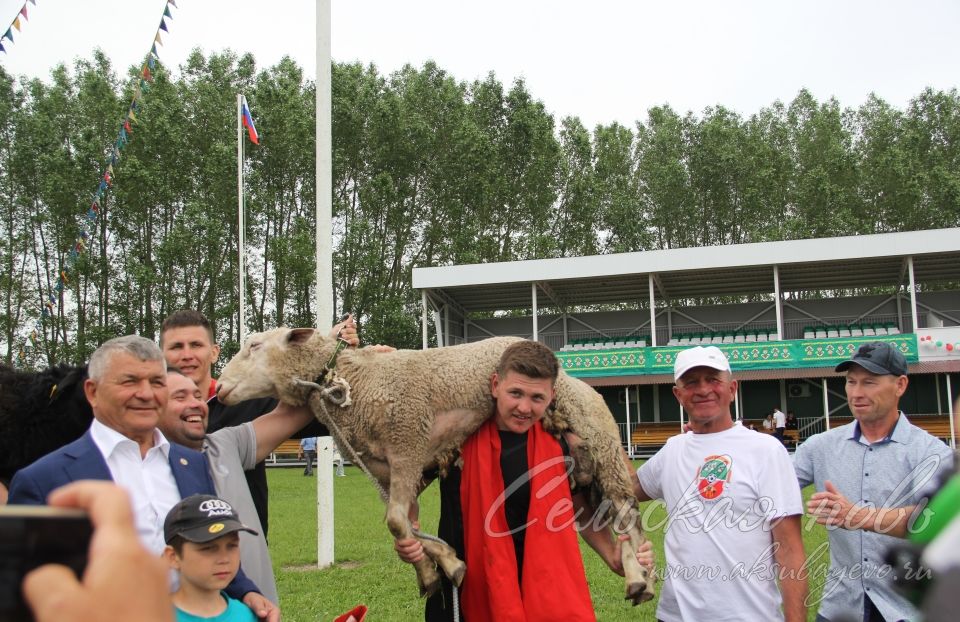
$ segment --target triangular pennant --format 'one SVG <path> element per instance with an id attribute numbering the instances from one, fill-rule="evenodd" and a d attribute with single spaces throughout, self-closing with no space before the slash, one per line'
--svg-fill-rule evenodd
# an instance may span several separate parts
<path id="1" fill-rule="evenodd" d="M 29 0 L 31 4 L 36 5 L 36 1 L 34 0 Z"/>
<path id="2" fill-rule="evenodd" d="M 127 135 L 125 127 L 122 127 L 119 135 L 121 139 L 125 142 L 127 141 Z"/>
<path id="3" fill-rule="evenodd" d="M 178 8 L 178 7 L 175 0 L 168 0 L 168 5 L 171 5 Z"/>
<path id="4" fill-rule="evenodd" d="M 99 201 L 100 200 L 96 199 L 92 202 L 91 206 L 91 210 L 95 212 L 100 209 L 99 208 Z"/>
<path id="5" fill-rule="evenodd" d="M 124 121 L 123 127 L 128 134 L 132 134 L 132 130 L 130 122 L 129 118 Z"/>
<path id="6" fill-rule="evenodd" d="M 22 30 L 21 29 L 19 15 L 14 21 L 12 25 L 18 31 Z"/>
<path id="7" fill-rule="evenodd" d="M 152 55 L 148 57 L 147 62 L 148 67 L 152 70 L 155 68 L 156 60 L 156 56 Z"/>
<path id="8" fill-rule="evenodd" d="M 107 166 L 106 172 L 108 181 L 113 176 L 114 172 L 113 166 L 112 164 Z"/>
<path id="9" fill-rule="evenodd" d="M 2 38 L 6 38 L 13 42 L 14 40 L 11 29 L 9 27 L 8 29 Z"/>
<path id="10" fill-rule="evenodd" d="M 162 30 L 166 32 L 169 32 L 164 19 L 162 18 L 160 23 L 159 30 Z"/>
<path id="11" fill-rule="evenodd" d="M 156 46 L 154 43 L 152 46 L 149 54 L 152 56 L 156 57 L 157 55 L 157 51 Z"/>
<path id="12" fill-rule="evenodd" d="M 26 4 L 24 4 L 24 5 L 21 9 L 20 13 L 24 18 L 25 20 L 28 19 L 27 9 L 26 8 Z"/>
<path id="13" fill-rule="evenodd" d="M 142 75 L 144 80 L 148 81 L 152 80 L 152 75 L 149 67 L 145 65 L 143 69 Z"/>
<path id="14" fill-rule="evenodd" d="M 165 6 L 164 14 L 163 15 L 168 18 L 172 19 L 172 15 L 169 6 Z"/>
<path id="15" fill-rule="evenodd" d="M 106 182 L 107 181 L 101 180 L 99 184 L 98 191 L 101 195 L 101 197 L 107 185 Z"/>
<path id="16" fill-rule="evenodd" d="M 0 52 L 4 52 L 5 53 L 6 51 L 1 41 L 0 44 Z"/>
<path id="17" fill-rule="evenodd" d="M 160 35 L 159 31 L 158 31 L 155 37 L 155 43 L 156 43 L 162 46 L 163 44 Z"/>

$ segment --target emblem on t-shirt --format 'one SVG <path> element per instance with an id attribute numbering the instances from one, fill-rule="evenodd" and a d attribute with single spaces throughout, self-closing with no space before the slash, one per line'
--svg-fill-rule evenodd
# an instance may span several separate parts
<path id="1" fill-rule="evenodd" d="M 698 473 L 698 490 L 701 497 L 708 500 L 712 500 L 720 496 L 723 492 L 725 483 L 729 482 L 731 475 L 732 459 L 726 455 L 709 455 L 705 460 Z"/>

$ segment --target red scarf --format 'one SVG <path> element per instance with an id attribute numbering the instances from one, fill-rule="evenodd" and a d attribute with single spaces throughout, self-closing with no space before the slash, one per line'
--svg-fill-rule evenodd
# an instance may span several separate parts
<path id="1" fill-rule="evenodd" d="M 531 469 L 530 500 L 524 547 L 522 581 L 519 586 L 515 549 L 503 505 L 504 482 L 500 464 L 501 444 L 495 420 L 491 418 L 462 445 L 463 466 L 460 491 L 464 528 L 464 536 L 467 570 L 462 588 L 462 606 L 466 622 L 487 622 L 596 621 L 578 544 L 571 498 L 561 446 L 538 422 L 530 429 L 527 439 L 528 465 L 550 465 L 541 469 Z"/>

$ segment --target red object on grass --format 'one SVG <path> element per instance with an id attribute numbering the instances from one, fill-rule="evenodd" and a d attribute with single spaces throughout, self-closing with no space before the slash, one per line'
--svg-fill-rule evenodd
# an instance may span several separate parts
<path id="1" fill-rule="evenodd" d="M 364 622 L 367 611 L 367 607 L 364 605 L 359 605 L 334 619 L 334 622 L 348 622 L 351 616 L 358 622 Z"/>

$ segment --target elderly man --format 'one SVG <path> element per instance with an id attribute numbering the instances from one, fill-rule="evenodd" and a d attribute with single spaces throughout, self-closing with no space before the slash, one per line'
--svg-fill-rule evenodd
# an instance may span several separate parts
<path id="1" fill-rule="evenodd" d="M 80 439 L 47 455 L 16 473 L 11 483 L 9 503 L 14 504 L 45 504 L 50 491 L 73 481 L 86 479 L 113 480 L 130 494 L 137 533 L 147 549 L 158 555 L 165 545 L 162 526 L 167 512 L 182 498 L 194 494 L 215 494 L 204 455 L 168 441 L 157 428 L 160 414 L 167 404 L 168 394 L 164 357 L 156 344 L 145 338 L 132 335 L 109 340 L 94 352 L 89 363 L 89 376 L 83 388 L 95 416 L 90 428 Z M 259 593 L 255 585 L 241 572 L 226 590 L 233 597 L 244 601 L 258 616 L 279 621 L 279 610 Z"/>
<path id="2" fill-rule="evenodd" d="M 855 619 L 869 621 L 915 620 L 920 615 L 908 601 L 893 590 L 890 567 L 884 563 L 885 554 L 897 537 L 904 537 L 912 523 L 916 509 L 932 493 L 941 477 L 950 471 L 953 461 L 952 453 L 944 443 L 912 424 L 898 408 L 899 400 L 908 387 L 907 365 L 903 354 L 890 343 L 876 342 L 862 345 L 852 358 L 837 366 L 835 371 L 846 372 L 845 391 L 854 422 L 811 437 L 798 447 L 793 459 L 800 486 L 813 483 L 818 491 L 808 502 L 808 510 L 820 523 L 829 525 L 830 566 L 817 619 L 822 621 Z"/>
<path id="3" fill-rule="evenodd" d="M 737 380 L 733 380 L 728 360 L 717 347 L 696 347 L 680 352 L 676 358 L 674 394 L 688 415 L 691 432 L 675 436 L 636 472 L 635 493 L 640 500 L 663 499 L 670 519 L 665 536 L 666 578 L 657 609 L 657 618 L 664 622 L 700 620 L 784 620 L 798 622 L 805 620 L 807 582 L 803 567 L 805 559 L 800 527 L 802 503 L 799 487 L 790 468 L 790 459 L 783 445 L 770 435 L 757 434 L 733 422 L 730 407 L 737 390 Z"/>

